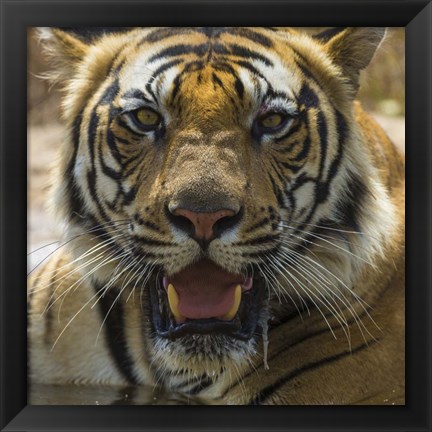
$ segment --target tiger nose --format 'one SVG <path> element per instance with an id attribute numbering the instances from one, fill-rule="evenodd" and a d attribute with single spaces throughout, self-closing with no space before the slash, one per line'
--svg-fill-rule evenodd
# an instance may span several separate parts
<path id="1" fill-rule="evenodd" d="M 234 226 L 239 220 L 241 216 L 241 212 L 236 212 L 230 209 L 223 209 L 212 212 L 198 212 L 183 208 L 177 208 L 171 212 L 172 216 L 171 221 L 176 227 L 187 233 L 192 237 L 204 248 L 215 238 L 228 229 Z"/>

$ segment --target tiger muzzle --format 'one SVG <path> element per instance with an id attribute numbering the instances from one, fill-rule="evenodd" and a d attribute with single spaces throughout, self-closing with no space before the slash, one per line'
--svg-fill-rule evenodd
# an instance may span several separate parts
<path id="1" fill-rule="evenodd" d="M 264 284 L 258 275 L 254 278 L 228 272 L 207 259 L 202 259 L 173 275 L 163 277 L 162 284 L 155 284 L 151 290 L 152 318 L 153 325 L 158 336 L 173 340 L 187 335 L 202 334 L 222 334 L 241 340 L 249 340 L 253 335 L 265 307 Z"/>

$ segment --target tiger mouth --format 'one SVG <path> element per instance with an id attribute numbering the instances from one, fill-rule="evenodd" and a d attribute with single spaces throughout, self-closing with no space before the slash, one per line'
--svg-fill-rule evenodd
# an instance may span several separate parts
<path id="1" fill-rule="evenodd" d="M 236 339 L 248 340 L 253 336 L 264 306 L 264 285 L 259 276 L 253 278 L 229 273 L 218 266 L 210 260 L 203 259 L 174 275 L 163 277 L 162 283 L 155 286 L 150 290 L 150 298 L 152 306 L 152 320 L 155 331 L 158 336 L 173 340 L 184 336 L 198 334 L 223 334 Z"/>

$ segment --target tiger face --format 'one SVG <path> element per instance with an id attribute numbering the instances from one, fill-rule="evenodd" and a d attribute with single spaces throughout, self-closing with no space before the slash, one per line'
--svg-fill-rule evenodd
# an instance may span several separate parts
<path id="1" fill-rule="evenodd" d="M 370 172 L 353 120 L 352 101 L 357 87 L 359 70 L 366 66 L 384 32 L 378 29 L 352 29 L 315 38 L 289 30 L 244 28 L 188 29 L 137 29 L 105 36 L 87 43 L 72 34 L 53 29 L 56 45 L 61 48 L 68 67 L 64 78 L 66 94 L 63 114 L 71 130 L 71 144 L 63 153 L 56 201 L 68 222 L 70 236 L 80 236 L 79 255 L 95 247 L 107 254 L 107 261 L 93 270 L 90 277 L 99 292 L 125 292 L 138 297 L 142 306 L 144 343 L 152 349 L 155 361 L 170 371 L 188 370 L 198 374 L 245 366 L 251 357 L 270 317 L 283 313 L 274 305 L 286 302 L 283 311 L 301 304 L 315 304 L 320 296 L 333 295 L 324 282 L 307 285 L 318 277 L 297 271 L 285 275 L 281 269 L 303 263 L 311 253 L 318 255 L 318 266 L 323 264 L 328 253 L 350 278 L 357 268 L 334 249 L 329 252 L 315 247 L 319 227 L 341 226 L 357 231 L 368 209 L 370 185 L 361 180 Z M 359 202 L 351 203 L 354 189 Z"/>

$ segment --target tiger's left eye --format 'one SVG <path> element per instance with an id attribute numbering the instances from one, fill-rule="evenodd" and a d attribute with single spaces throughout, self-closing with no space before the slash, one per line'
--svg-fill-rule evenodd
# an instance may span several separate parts
<path id="1" fill-rule="evenodd" d="M 153 110 L 148 108 L 141 108 L 132 113 L 133 119 L 137 126 L 144 130 L 148 131 L 153 130 L 157 128 L 161 122 L 162 118 L 161 118 L 160 114 Z"/>

